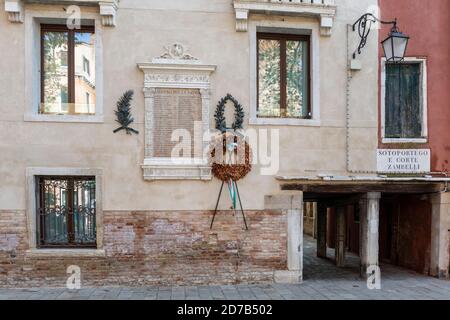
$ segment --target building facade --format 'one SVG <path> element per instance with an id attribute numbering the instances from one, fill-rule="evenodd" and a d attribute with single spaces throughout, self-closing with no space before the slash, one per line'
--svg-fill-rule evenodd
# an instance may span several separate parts
<path id="1" fill-rule="evenodd" d="M 450 154 L 446 134 L 450 116 L 448 108 L 450 81 L 448 73 L 450 66 L 450 41 L 441 35 L 449 30 L 450 24 L 447 18 L 450 11 L 450 4 L 445 1 L 434 1 L 425 5 L 419 1 L 400 1 L 380 1 L 381 16 L 384 21 L 396 17 L 401 24 L 401 29 L 411 37 L 404 63 L 397 66 L 387 66 L 380 51 L 380 118 L 379 149 L 409 149 L 430 150 L 431 158 L 430 164 L 433 175 L 447 177 Z M 445 213 L 437 213 L 437 207 L 449 202 L 447 193 L 431 193 L 428 197 L 424 195 L 386 199 L 381 201 L 380 233 L 382 246 L 380 252 L 381 257 L 396 264 L 427 274 L 448 278 L 448 239 L 445 234 L 450 228 L 448 217 Z M 383 26 L 380 30 L 380 37 L 384 37 L 388 32 L 388 26 Z M 389 126 L 398 128 L 390 131 Z M 442 190 L 447 191 L 447 184 Z M 430 19 L 434 22 L 429 24 Z"/>
<path id="2" fill-rule="evenodd" d="M 444 110 L 449 96 L 443 80 L 430 80 L 448 77 L 440 66 L 449 63 L 444 47 L 435 55 L 419 49 L 434 50 L 415 40 L 425 36 L 400 6 L 394 11 L 388 1 L 381 1 L 382 18 L 396 11 L 399 22 L 411 36 L 410 54 L 421 64 L 419 75 L 427 65 L 428 84 L 420 97 L 429 104 L 420 104 L 421 136 L 399 141 L 384 136 L 382 81 L 386 74 L 379 50 L 377 31 L 370 34 L 362 54 L 352 57 L 360 39 L 350 26 L 364 13 L 378 11 L 378 0 L 336 0 L 284 1 L 240 0 L 144 1 L 122 0 L 48 1 L 0 0 L 0 38 L 3 45 L 0 83 L 0 286 L 65 285 L 70 265 L 80 267 L 83 284 L 189 284 L 256 282 L 301 282 L 303 275 L 303 203 L 314 203 L 316 222 L 311 233 L 317 236 L 319 257 L 331 246 L 335 247 L 337 265 L 344 265 L 346 250 L 360 253 L 362 275 L 369 266 L 378 266 L 380 257 L 387 257 L 385 238 L 393 239 L 392 231 L 383 231 L 390 202 L 406 204 L 397 209 L 409 231 L 395 243 L 405 244 L 422 229 L 420 254 L 407 246 L 394 249 L 403 257 L 388 262 L 419 269 L 402 261 L 414 260 L 428 266 L 419 271 L 448 278 L 450 198 L 446 192 L 448 148 L 442 134 L 450 114 Z M 244 108 L 243 132 L 249 139 L 253 154 L 251 172 L 239 182 L 239 198 L 245 213 L 230 209 L 234 183 L 228 186 L 218 202 L 221 181 L 214 177 L 209 160 L 209 135 L 218 136 L 216 104 L 229 93 Z M 118 131 L 116 104 L 126 90 L 133 90 L 131 127 L 139 132 Z M 406 150 L 408 156 L 398 156 L 425 166 L 384 169 L 386 151 Z M 225 113 L 230 127 L 235 112 L 229 100 Z M 434 9 L 443 13 L 445 4 L 441 3 Z M 443 18 L 436 28 L 448 27 Z M 430 216 L 424 224 L 422 213 Z"/>

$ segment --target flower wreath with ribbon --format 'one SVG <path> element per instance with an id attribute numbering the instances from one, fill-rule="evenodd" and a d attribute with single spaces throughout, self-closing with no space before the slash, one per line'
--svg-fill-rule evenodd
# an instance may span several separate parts
<path id="1" fill-rule="evenodd" d="M 210 164 L 212 168 L 212 174 L 218 179 L 225 182 L 242 180 L 252 169 L 252 162 L 250 145 L 239 135 L 229 132 L 227 132 L 220 135 L 213 140 L 211 144 L 210 159 Z"/>
<path id="2" fill-rule="evenodd" d="M 212 140 L 210 152 L 210 163 L 213 175 L 220 180 L 226 182 L 235 182 L 245 177 L 251 170 L 252 166 L 251 151 L 250 146 L 243 137 L 237 130 L 243 129 L 244 116 L 245 114 L 243 108 L 240 104 L 230 93 L 219 101 L 215 112 L 216 128 L 222 133 Z M 235 119 L 231 128 L 227 128 L 225 116 L 225 106 L 228 101 L 233 103 L 235 110 Z"/>

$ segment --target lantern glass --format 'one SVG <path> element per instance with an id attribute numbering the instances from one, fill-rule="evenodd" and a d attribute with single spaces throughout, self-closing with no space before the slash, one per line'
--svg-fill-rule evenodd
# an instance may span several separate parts
<path id="1" fill-rule="evenodd" d="M 403 61 L 405 56 L 409 38 L 408 36 L 400 32 L 391 32 L 388 38 L 383 41 L 382 43 L 385 54 L 386 60 L 389 62 L 399 62 Z"/>

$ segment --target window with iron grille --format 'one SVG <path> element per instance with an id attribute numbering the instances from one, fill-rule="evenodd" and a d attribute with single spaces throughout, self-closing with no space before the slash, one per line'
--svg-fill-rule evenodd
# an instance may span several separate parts
<path id="1" fill-rule="evenodd" d="M 96 188 L 95 177 L 56 177 L 42 176 L 37 178 L 38 182 L 39 196 L 37 200 L 37 231 L 38 247 L 43 248 L 47 248 L 60 247 L 64 248 L 71 247 L 96 247 Z"/>

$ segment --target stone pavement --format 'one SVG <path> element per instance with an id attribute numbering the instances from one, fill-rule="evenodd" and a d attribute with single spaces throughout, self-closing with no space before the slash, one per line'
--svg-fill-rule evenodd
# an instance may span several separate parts
<path id="1" fill-rule="evenodd" d="M 347 261 L 348 266 L 342 269 L 335 267 L 331 258 L 333 254 L 332 250 L 328 251 L 329 260 L 319 259 L 315 257 L 315 241 L 305 236 L 304 280 L 302 284 L 289 285 L 273 284 L 245 285 L 210 286 L 170 287 L 106 287 L 84 288 L 74 291 L 58 288 L 4 289 L 0 289 L 0 300 L 18 299 L 23 300 L 35 299 L 92 300 L 110 299 L 149 300 L 195 300 L 199 299 L 210 300 L 340 300 L 403 300 L 420 299 L 424 300 L 437 299 L 450 300 L 450 281 L 440 280 L 418 274 L 411 271 L 388 265 L 381 265 L 382 286 L 381 290 L 369 290 L 365 282 L 358 277 L 359 257 L 349 254 Z"/>

